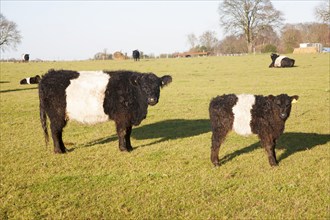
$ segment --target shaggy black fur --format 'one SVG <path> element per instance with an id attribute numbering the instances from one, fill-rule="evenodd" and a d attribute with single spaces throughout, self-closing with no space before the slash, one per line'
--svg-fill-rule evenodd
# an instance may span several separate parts
<path id="1" fill-rule="evenodd" d="M 41 78 L 39 75 L 34 76 L 36 77 L 25 78 L 20 81 L 20 84 L 38 84 L 40 82 Z"/>
<path id="2" fill-rule="evenodd" d="M 48 141 L 47 120 L 47 116 L 49 117 L 51 130 L 55 153 L 62 153 L 67 152 L 63 142 L 62 137 L 63 128 L 65 127 L 67 122 L 66 113 L 66 97 L 65 90 L 69 85 L 71 79 L 79 78 L 79 73 L 75 71 L 63 70 L 56 71 L 54 70 L 49 70 L 48 73 L 43 76 L 39 84 L 40 115 L 41 122 L 45 137 L 46 143 L 47 145 Z"/>
<path id="3" fill-rule="evenodd" d="M 139 125 L 144 118 L 146 118 L 148 105 L 153 105 L 157 104 L 159 100 L 160 88 L 168 84 L 172 81 L 172 77 L 168 75 L 158 78 L 154 73 L 142 74 L 137 72 L 125 71 L 103 71 L 110 76 L 105 93 L 105 97 L 103 105 L 104 112 L 108 115 L 110 119 L 115 120 L 117 132 L 119 139 L 119 148 L 123 151 L 130 151 L 133 149 L 130 142 L 130 137 L 133 125 Z M 40 117 L 47 143 L 48 139 L 48 134 L 46 120 L 46 115 L 49 117 L 55 153 L 65 153 L 66 151 L 62 138 L 62 133 L 68 119 L 66 117 L 66 97 L 65 90 L 69 85 L 71 79 L 79 78 L 79 72 L 66 70 L 57 71 L 51 70 L 45 74 L 39 84 L 40 112 Z"/>
<path id="4" fill-rule="evenodd" d="M 142 74 L 136 72 L 120 71 L 114 72 L 107 72 L 111 77 L 105 93 L 104 108 L 105 112 L 110 118 L 116 122 L 116 127 L 119 140 L 119 148 L 123 151 L 131 151 L 132 147 L 130 141 L 130 136 L 133 125 L 139 125 L 142 120 L 146 118 L 148 105 L 154 105 L 158 103 L 160 94 L 160 88 L 168 84 L 173 80 L 169 75 L 158 78 L 154 73 Z"/>
<path id="5" fill-rule="evenodd" d="M 140 52 L 138 50 L 134 50 L 132 54 L 134 61 L 139 61 L 140 59 Z"/>
<path id="6" fill-rule="evenodd" d="M 279 67 L 293 67 L 295 63 L 295 60 L 287 57 L 283 58 L 281 61 L 281 66 Z M 271 56 L 272 62 L 269 66 L 269 68 L 274 67 L 275 61 L 279 56 L 279 55 L 272 53 Z"/>
<path id="7" fill-rule="evenodd" d="M 252 118 L 250 124 L 252 133 L 257 134 L 261 142 L 261 144 L 265 149 L 268 155 L 269 162 L 271 166 L 275 166 L 279 163 L 276 158 L 275 149 L 276 142 L 284 130 L 285 122 L 290 115 L 291 109 L 291 103 L 293 99 L 297 100 L 299 97 L 295 95 L 290 97 L 286 94 L 282 94 L 277 96 L 270 95 L 268 96 L 255 96 L 255 103 L 252 107 L 251 114 Z M 209 110 L 212 132 L 211 162 L 216 166 L 220 166 L 218 157 L 220 146 L 225 139 L 229 131 L 233 129 L 234 115 L 232 109 L 238 101 L 237 95 L 232 94 L 228 95 L 218 96 L 210 101 Z"/>

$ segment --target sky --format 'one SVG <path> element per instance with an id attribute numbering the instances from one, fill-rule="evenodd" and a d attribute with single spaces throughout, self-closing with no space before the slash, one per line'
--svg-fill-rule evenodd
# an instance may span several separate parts
<path id="1" fill-rule="evenodd" d="M 106 49 L 109 54 L 118 51 L 131 55 L 132 51 L 137 49 L 147 54 L 153 54 L 157 56 L 163 53 L 183 52 L 189 49 L 187 35 L 194 33 L 197 37 L 208 31 L 215 31 L 220 41 L 225 36 L 220 26 L 218 8 L 221 1 L 119 1 L 58 1 L 0 0 L 0 11 L 7 19 L 16 23 L 22 36 L 22 41 L 15 50 L 11 49 L 1 53 L 1 59 L 13 58 L 20 59 L 22 54 L 26 53 L 30 54 L 30 59 L 55 60 L 83 60 L 93 58 L 95 54 Z M 323 0 L 273 0 L 273 6 L 282 13 L 286 23 L 315 22 L 314 8 L 320 4 Z"/>

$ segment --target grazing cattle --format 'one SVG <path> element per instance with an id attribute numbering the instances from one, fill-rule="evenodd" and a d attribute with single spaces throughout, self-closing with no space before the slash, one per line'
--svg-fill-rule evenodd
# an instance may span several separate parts
<path id="1" fill-rule="evenodd" d="M 38 84 L 40 82 L 41 78 L 39 75 L 34 76 L 36 77 L 31 77 L 25 78 L 20 81 L 20 84 Z"/>
<path id="2" fill-rule="evenodd" d="M 295 60 L 287 57 L 285 56 L 280 56 L 276 54 L 272 53 L 271 56 L 272 62 L 269 66 L 269 68 L 274 67 L 293 67 L 295 62 Z"/>
<path id="3" fill-rule="evenodd" d="M 278 165 L 275 152 L 275 146 L 278 139 L 284 130 L 286 120 L 287 120 L 290 115 L 292 102 L 298 100 L 298 96 L 288 96 L 287 94 L 283 94 L 275 96 L 271 95 L 267 96 L 241 94 L 241 95 L 230 94 L 219 96 L 211 100 L 209 107 L 209 112 L 211 121 L 212 133 L 211 162 L 216 166 L 220 166 L 218 156 L 220 147 L 228 133 L 232 130 L 241 135 L 257 134 L 268 155 L 269 163 L 272 167 Z"/>
<path id="4" fill-rule="evenodd" d="M 29 60 L 29 54 L 22 54 L 22 61 L 24 62 L 28 62 Z"/>
<path id="5" fill-rule="evenodd" d="M 138 50 L 134 50 L 132 54 L 134 61 L 139 61 L 140 59 L 140 52 Z"/>
<path id="6" fill-rule="evenodd" d="M 119 149 L 122 151 L 129 151 L 133 150 L 130 139 L 132 127 L 140 124 L 142 120 L 146 118 L 148 105 L 152 106 L 158 103 L 160 94 L 160 89 L 172 81 L 172 77 L 168 75 L 158 77 L 152 73 L 141 73 L 129 71 L 89 71 L 49 70 L 42 78 L 39 84 L 40 114 L 41 122 L 45 137 L 46 145 L 48 142 L 47 115 L 50 121 L 50 125 L 54 148 L 54 153 L 65 153 L 66 151 L 62 138 L 62 131 L 69 119 L 75 120 L 82 123 L 91 124 L 108 121 L 110 119 L 115 121 L 117 134 L 119 139 Z"/>

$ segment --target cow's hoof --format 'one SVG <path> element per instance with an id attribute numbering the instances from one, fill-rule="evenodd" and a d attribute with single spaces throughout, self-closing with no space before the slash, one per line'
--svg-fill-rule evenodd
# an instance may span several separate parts
<path id="1" fill-rule="evenodd" d="M 273 167 L 274 168 L 279 166 L 279 164 L 277 163 L 273 163 L 275 164 L 270 164 L 272 168 Z"/>
<path id="2" fill-rule="evenodd" d="M 66 149 L 65 151 L 55 149 L 54 152 L 56 154 L 65 154 L 66 153 Z"/>
<path id="3" fill-rule="evenodd" d="M 220 167 L 220 163 L 218 162 L 213 162 L 214 168 L 216 168 Z"/>
<path id="4" fill-rule="evenodd" d="M 132 148 L 120 148 L 119 147 L 120 151 L 125 152 L 130 152 L 134 149 Z"/>

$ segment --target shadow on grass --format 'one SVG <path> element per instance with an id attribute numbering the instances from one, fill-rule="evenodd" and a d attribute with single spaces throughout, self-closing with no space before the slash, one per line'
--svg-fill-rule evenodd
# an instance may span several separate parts
<path id="1" fill-rule="evenodd" d="M 166 120 L 134 128 L 131 136 L 138 140 L 159 139 L 147 144 L 133 148 L 135 149 L 160 143 L 165 141 L 191 137 L 203 134 L 211 131 L 209 119 L 188 120 L 182 119 L 176 119 L 172 120 Z M 294 153 L 311 149 L 319 145 L 324 145 L 330 141 L 330 135 L 326 134 L 308 133 L 291 132 L 282 134 L 277 144 L 276 149 L 284 150 L 283 154 L 276 156 L 279 162 L 294 154 Z M 244 154 L 249 153 L 261 147 L 260 141 L 229 154 L 220 159 L 220 164 L 226 163 L 238 156 Z M 115 141 L 118 141 L 117 135 L 111 135 L 113 136 L 98 139 L 87 143 L 80 147 L 90 147 L 99 144 L 103 144 Z M 211 146 L 211 134 L 208 144 Z"/>
<path id="2" fill-rule="evenodd" d="M 178 119 L 172 120 L 167 120 L 154 123 L 133 128 L 131 136 L 136 139 L 139 140 L 155 139 L 159 139 L 159 140 L 143 145 L 133 148 L 135 149 L 139 147 L 143 147 L 152 145 L 166 141 L 171 140 L 196 136 L 201 134 L 206 133 L 211 131 L 210 126 L 209 120 L 205 119 L 192 120 Z M 117 135 L 112 135 L 112 136 L 94 140 L 82 146 L 83 147 L 90 147 L 97 144 L 103 144 L 118 140 Z M 134 147 L 134 142 L 132 144 Z"/>
<path id="3" fill-rule="evenodd" d="M 82 145 L 81 147 L 83 148 L 86 147 L 91 147 L 98 144 L 102 144 L 109 143 L 113 141 L 118 141 L 118 137 L 115 135 L 111 135 L 113 136 L 97 139 L 98 140 L 94 140 Z"/>
<path id="4" fill-rule="evenodd" d="M 281 155 L 277 156 L 278 161 L 285 159 L 295 153 L 306 150 L 311 149 L 319 145 L 327 144 L 330 140 L 330 135 L 326 134 L 306 133 L 302 133 L 288 132 L 290 133 L 285 133 L 281 135 L 275 149 L 280 149 L 285 151 Z M 220 159 L 220 164 L 224 164 L 228 162 L 238 156 L 247 153 L 251 152 L 261 147 L 260 141 L 256 143 L 227 155 Z M 221 153 L 221 147 L 220 150 Z"/>
<path id="5" fill-rule="evenodd" d="M 32 90 L 38 89 L 38 87 L 33 87 L 35 88 L 31 88 L 17 89 L 5 90 L 1 90 L 0 93 L 4 93 L 15 92 L 19 91 Z"/>
<path id="6" fill-rule="evenodd" d="M 176 119 L 172 120 L 167 120 L 139 127 L 133 129 L 132 136 L 136 139 L 140 140 L 149 139 L 160 139 L 153 142 L 145 145 L 139 146 L 142 147 L 147 146 L 163 142 L 165 141 L 178 139 L 191 137 L 203 134 L 211 131 L 210 121 L 207 119 L 187 120 L 183 119 Z"/>

